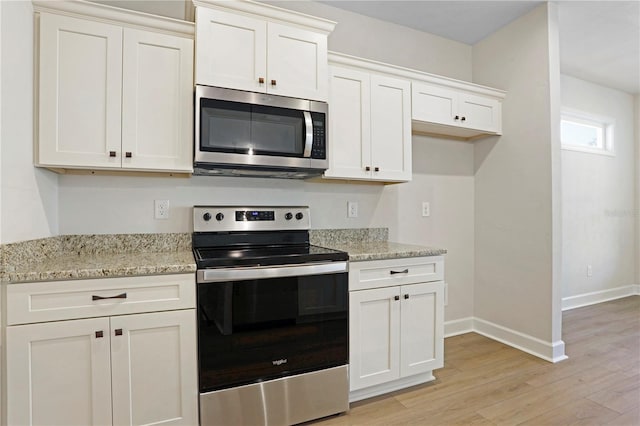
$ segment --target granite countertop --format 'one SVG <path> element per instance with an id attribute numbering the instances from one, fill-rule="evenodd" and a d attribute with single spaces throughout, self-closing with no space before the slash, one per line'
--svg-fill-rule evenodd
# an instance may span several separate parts
<path id="1" fill-rule="evenodd" d="M 433 256 L 444 255 L 448 251 L 444 249 L 424 246 L 403 244 L 385 241 L 363 241 L 365 242 L 345 243 L 338 243 L 331 245 L 331 248 L 348 252 L 350 261 L 354 262 L 359 261 L 364 261 L 414 257 Z"/>
<path id="2" fill-rule="evenodd" d="M 447 253 L 446 249 L 425 246 L 388 242 L 388 228 L 367 228 L 365 229 L 338 229 L 316 230 L 310 231 L 310 239 L 312 244 L 334 249 L 345 251 L 349 254 L 349 261 L 362 261 L 414 257 L 443 255 Z"/>
<path id="3" fill-rule="evenodd" d="M 6 245 L 3 249 L 2 258 L 1 282 L 7 284 L 39 281 L 116 277 L 167 274 L 188 273 L 197 271 L 191 247 L 191 234 L 124 234 L 122 235 L 99 235 L 61 236 Z"/>

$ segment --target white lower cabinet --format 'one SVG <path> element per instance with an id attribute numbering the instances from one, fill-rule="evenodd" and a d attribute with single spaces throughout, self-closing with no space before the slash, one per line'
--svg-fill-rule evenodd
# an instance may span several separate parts
<path id="1" fill-rule="evenodd" d="M 444 284 L 441 277 L 443 265 L 442 259 L 434 262 L 417 262 L 413 259 L 404 265 L 401 260 L 386 261 L 356 262 L 350 264 L 350 289 L 359 288 L 350 292 L 350 400 L 354 401 L 412 385 L 432 380 L 432 370 L 443 367 L 444 357 L 443 345 L 444 341 Z M 438 281 L 412 283 L 417 277 L 411 271 L 426 264 L 436 264 Z M 362 283 L 355 282 L 359 278 L 374 273 L 381 277 L 367 289 L 362 289 Z"/>
<path id="2" fill-rule="evenodd" d="M 197 401 L 196 318 L 195 309 L 181 309 L 167 311 L 7 326 L 5 351 L 6 361 L 6 416 L 3 423 L 11 425 L 194 425 L 198 423 Z M 116 312 L 124 301 L 120 299 L 90 301 L 99 309 L 105 309 L 105 303 L 110 304 Z M 128 294 L 140 285 L 137 281 L 132 288 L 126 289 L 126 279 L 115 279 L 116 289 L 125 288 Z M 66 296 L 65 288 L 49 282 L 52 287 L 48 292 L 59 292 L 62 298 Z M 177 275 L 185 280 L 188 276 L 193 284 L 193 275 Z M 30 299 L 37 300 L 40 294 L 33 292 Z M 150 286 L 154 277 L 146 277 Z M 182 303 L 177 296 L 176 305 Z M 34 289 L 40 287 L 34 282 Z M 192 295 L 184 295 L 188 300 Z"/>

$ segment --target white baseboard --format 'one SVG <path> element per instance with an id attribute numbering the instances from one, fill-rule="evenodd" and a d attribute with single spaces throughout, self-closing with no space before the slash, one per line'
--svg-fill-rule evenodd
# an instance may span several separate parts
<path id="1" fill-rule="evenodd" d="M 461 318 L 463 319 L 449 321 L 445 323 L 445 337 L 450 337 L 470 332 L 474 332 L 482 335 L 533 355 L 545 360 L 555 363 L 567 359 L 564 349 L 564 342 L 561 340 L 551 343 L 517 331 L 474 317 Z"/>
<path id="2" fill-rule="evenodd" d="M 473 332 L 473 317 L 464 318 L 445 322 L 444 327 L 444 334 L 445 338 L 467 333 Z"/>
<path id="3" fill-rule="evenodd" d="M 640 295 L 640 285 L 630 285 L 616 288 L 593 292 L 567 297 L 562 299 L 562 309 L 563 311 L 577 308 L 613 300 L 634 295 Z"/>

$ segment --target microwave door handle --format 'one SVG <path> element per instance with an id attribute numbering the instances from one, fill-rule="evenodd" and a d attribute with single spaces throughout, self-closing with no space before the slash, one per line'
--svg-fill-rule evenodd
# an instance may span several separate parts
<path id="1" fill-rule="evenodd" d="M 304 151 L 303 156 L 305 158 L 310 158 L 313 144 L 313 124 L 310 111 L 303 111 L 305 123 L 306 134 Z"/>

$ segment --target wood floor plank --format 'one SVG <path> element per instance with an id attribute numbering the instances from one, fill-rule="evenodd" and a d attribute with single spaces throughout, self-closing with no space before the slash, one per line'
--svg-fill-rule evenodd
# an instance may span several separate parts
<path id="1" fill-rule="evenodd" d="M 563 337 L 569 359 L 555 365 L 475 333 L 469 333 L 445 339 L 445 367 L 434 372 L 436 381 L 352 404 L 348 413 L 309 423 L 325 426 L 388 425 L 537 425 L 589 425 L 640 426 L 640 295 L 563 312 Z"/>

